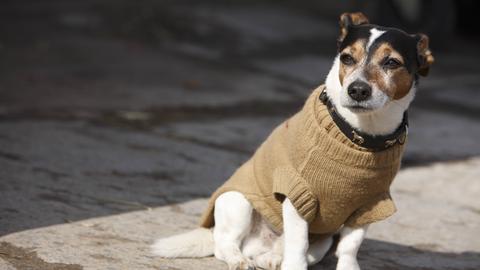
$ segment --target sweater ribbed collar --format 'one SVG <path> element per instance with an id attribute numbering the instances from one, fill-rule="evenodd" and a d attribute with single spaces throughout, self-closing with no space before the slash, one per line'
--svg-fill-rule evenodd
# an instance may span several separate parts
<path id="1" fill-rule="evenodd" d="M 319 98 L 321 93 L 326 86 L 322 85 L 313 91 L 306 103 L 303 109 L 307 118 L 306 136 L 310 136 L 316 140 L 315 144 L 323 150 L 330 158 L 335 159 L 342 163 L 348 164 L 353 166 L 368 167 L 379 167 L 390 166 L 394 163 L 399 163 L 401 159 L 404 149 L 404 145 L 398 144 L 381 152 L 373 152 L 354 143 L 348 138 L 343 133 L 337 126 L 333 120 L 328 110 L 327 106 L 324 105 Z"/>

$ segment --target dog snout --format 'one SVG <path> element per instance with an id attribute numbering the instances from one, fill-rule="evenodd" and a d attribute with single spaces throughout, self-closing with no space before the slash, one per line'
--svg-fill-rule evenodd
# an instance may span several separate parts
<path id="1" fill-rule="evenodd" d="M 361 81 L 356 81 L 352 83 L 351 83 L 348 88 L 348 95 L 354 100 L 359 102 L 367 99 L 371 96 L 372 92 L 371 86 L 366 83 Z"/>

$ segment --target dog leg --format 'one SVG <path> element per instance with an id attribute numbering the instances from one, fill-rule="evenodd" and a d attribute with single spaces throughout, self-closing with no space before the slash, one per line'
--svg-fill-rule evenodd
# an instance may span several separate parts
<path id="1" fill-rule="evenodd" d="M 357 228 L 353 228 L 347 227 L 342 228 L 340 232 L 340 241 L 337 247 L 336 254 L 338 258 L 337 270 L 360 270 L 360 267 L 357 261 L 357 255 L 358 251 L 367 231 L 368 225 Z"/>
<path id="2" fill-rule="evenodd" d="M 281 265 L 283 257 L 283 251 L 284 247 L 283 245 L 284 241 L 283 236 L 277 238 L 274 243 L 272 249 L 256 257 L 255 258 L 255 266 L 261 269 L 274 270 L 280 270 Z"/>
<path id="3" fill-rule="evenodd" d="M 327 237 L 329 238 L 319 241 L 317 241 L 310 245 L 310 246 L 307 252 L 307 259 L 308 265 L 312 265 L 316 264 L 322 260 L 332 245 L 333 243 L 333 238 L 331 237 Z"/>
<path id="4" fill-rule="evenodd" d="M 261 269 L 276 270 L 280 270 L 280 266 L 282 262 L 283 256 L 283 237 L 276 241 L 272 250 L 268 252 L 264 253 L 260 255 L 255 258 L 255 265 Z M 329 250 L 333 243 L 333 239 L 334 238 L 330 237 L 323 240 L 315 242 L 309 246 L 306 256 L 307 258 L 307 264 L 310 266 L 314 265 L 321 261 Z"/>
<path id="5" fill-rule="evenodd" d="M 215 220 L 215 226 L 213 231 L 213 235 L 215 243 L 215 249 L 214 253 L 216 258 L 225 262 L 228 264 L 229 270 L 241 270 L 254 269 L 253 264 L 241 253 L 240 248 L 243 240 L 250 230 L 252 214 L 253 208 L 243 195 L 238 192 L 227 192 L 217 197 L 215 204 L 214 216 Z"/>
<path id="6" fill-rule="evenodd" d="M 282 270 L 307 270 L 307 256 L 306 256 L 309 244 L 308 239 L 308 224 L 299 214 L 288 198 L 286 198 L 282 205 L 282 211 L 284 227 L 284 244 L 283 261 L 281 267 Z"/>

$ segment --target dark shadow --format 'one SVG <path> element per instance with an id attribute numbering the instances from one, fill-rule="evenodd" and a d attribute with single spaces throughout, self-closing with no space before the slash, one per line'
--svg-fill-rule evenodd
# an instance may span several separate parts
<path id="1" fill-rule="evenodd" d="M 358 255 L 359 263 L 362 269 L 375 270 L 383 270 L 387 269 L 396 270 L 475 270 L 480 268 L 480 253 L 472 252 L 466 252 L 458 253 L 430 251 L 378 240 L 366 239 L 362 245 Z M 335 270 L 337 259 L 332 253 L 317 265 L 310 268 L 313 270 Z"/>
<path id="2" fill-rule="evenodd" d="M 480 253 L 476 252 L 464 252 L 458 253 L 434 251 L 411 247 L 399 244 L 369 239 L 365 239 L 361 247 L 358 255 L 358 259 L 361 269 L 370 270 L 475 270 L 480 269 Z M 336 257 L 331 250 L 324 259 L 319 263 L 308 268 L 311 270 L 335 270 L 337 262 Z M 199 260 L 204 260 L 206 264 L 215 264 L 216 268 L 223 263 L 211 257 L 199 259 L 164 259 L 166 265 L 173 265 L 176 260 L 184 260 L 183 265 L 187 263 L 195 264 Z"/>

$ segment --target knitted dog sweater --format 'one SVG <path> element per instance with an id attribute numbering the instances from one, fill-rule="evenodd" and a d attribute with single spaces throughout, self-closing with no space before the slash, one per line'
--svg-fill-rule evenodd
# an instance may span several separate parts
<path id="1" fill-rule="evenodd" d="M 325 86 L 315 89 L 307 100 L 302 110 L 278 126 L 249 160 L 240 167 L 211 197 L 206 211 L 201 219 L 201 226 L 208 228 L 214 226 L 213 210 L 216 198 L 223 193 L 229 191 L 240 191 L 258 212 L 264 217 L 276 232 L 282 232 L 283 224 L 281 203 L 287 197 L 301 216 L 309 223 L 309 234 L 333 234 L 344 224 L 351 227 L 355 227 L 385 219 L 396 211 L 390 195 L 389 189 L 394 177 L 399 169 L 404 146 L 398 145 L 379 152 L 371 152 L 352 143 L 337 127 L 319 97 Z"/>

